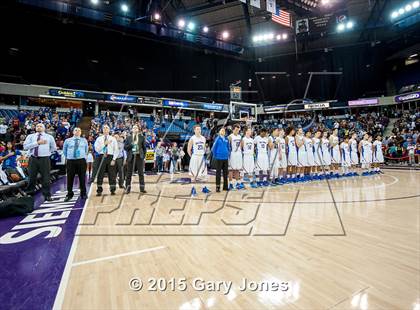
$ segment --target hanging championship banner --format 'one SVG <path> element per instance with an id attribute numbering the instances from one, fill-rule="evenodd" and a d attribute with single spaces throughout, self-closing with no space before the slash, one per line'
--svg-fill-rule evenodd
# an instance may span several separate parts
<path id="1" fill-rule="evenodd" d="M 276 0 L 266 0 L 266 9 L 267 11 L 272 13 L 276 13 Z"/>
<path id="2" fill-rule="evenodd" d="M 250 5 L 251 5 L 255 7 L 260 8 L 260 0 L 250 0 Z"/>
<path id="3" fill-rule="evenodd" d="M 230 96 L 231 100 L 242 100 L 241 96 L 241 92 L 242 90 L 240 86 L 231 86 L 230 89 Z"/>
<path id="4" fill-rule="evenodd" d="M 347 19 L 348 13 L 346 1 L 341 1 L 343 2 L 335 4 L 333 11 L 328 11 L 321 15 L 311 16 L 305 19 L 301 19 L 296 21 L 296 34 L 300 34 L 305 35 L 305 34 L 314 35 L 324 35 L 335 31 L 337 23 L 343 22 Z"/>
<path id="5" fill-rule="evenodd" d="M 301 34 L 310 32 L 309 31 L 309 20 L 307 19 L 300 19 L 296 21 L 296 34 Z"/>

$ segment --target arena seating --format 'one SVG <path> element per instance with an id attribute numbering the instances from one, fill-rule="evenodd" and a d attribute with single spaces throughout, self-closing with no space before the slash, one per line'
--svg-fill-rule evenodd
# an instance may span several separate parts
<path id="1" fill-rule="evenodd" d="M 4 200 L 11 197 L 14 197 L 25 194 L 25 189 L 27 185 L 28 173 L 25 167 L 21 167 L 20 171 L 9 167 L 3 167 L 0 162 L 1 175 L 0 182 L 0 200 Z M 50 127 L 51 126 L 50 130 L 56 130 L 60 123 L 62 118 L 66 119 L 66 120 L 73 125 L 69 125 L 69 131 L 80 121 L 82 114 L 80 110 L 75 110 L 71 112 L 61 111 L 56 113 L 58 117 L 54 117 L 55 112 L 48 108 L 40 107 L 30 107 L 30 110 L 23 110 L 26 112 L 25 121 L 29 119 L 34 122 L 38 121 L 39 117 L 48 117 Z M 57 135 L 56 140 L 59 151 L 51 156 L 53 167 L 51 171 L 51 181 L 53 182 L 60 176 L 60 172 L 59 166 L 56 165 L 60 158 L 60 146 L 63 138 L 59 135 Z M 20 115 L 18 109 L 0 109 L 0 116 L 3 120 L 3 124 L 10 125 L 12 120 Z M 12 138 L 16 143 L 21 138 L 25 138 L 25 136 L 32 132 L 24 127 L 18 132 L 14 132 Z M 36 186 L 37 190 L 39 190 L 41 186 L 39 182 Z M 21 149 L 22 145 L 19 145 L 19 149 Z M 6 141 L 0 141 L 4 143 Z"/>
<path id="2" fill-rule="evenodd" d="M 358 132 L 378 130 L 376 133 L 382 133 L 389 121 L 381 114 L 375 113 L 373 114 L 365 113 L 360 115 L 349 117 L 349 115 L 336 115 L 333 117 L 322 117 L 314 122 L 308 114 L 296 115 L 292 118 L 285 120 L 264 120 L 264 127 L 273 128 L 280 125 L 284 127 L 292 125 L 296 127 L 301 126 L 305 127 L 310 125 L 312 129 L 323 128 L 333 129 L 338 122 L 341 128 L 349 128 Z M 419 123 L 419 115 L 413 116 L 409 113 L 403 113 L 392 125 L 394 134 L 399 137 L 397 142 L 393 137 L 385 138 L 386 154 L 395 161 L 395 154 L 399 153 L 405 162 L 407 159 L 407 141 L 418 140 L 418 132 L 412 127 Z M 158 139 L 152 137 L 153 135 L 160 136 L 165 133 L 172 134 L 176 134 L 183 138 L 193 134 L 193 127 L 198 123 L 194 120 L 190 118 L 173 120 L 161 117 L 156 120 L 143 114 L 140 118 L 149 140 L 148 147 L 154 148 Z M 24 170 L 25 175 L 22 179 L 17 181 L 12 176 L 12 171 L 6 169 L 4 171 L 7 177 L 7 182 L 1 182 L 0 187 L 0 200 L 17 195 L 22 195 L 27 184 L 27 171 Z M 112 112 L 110 114 L 111 118 L 106 118 L 103 113 L 94 119 L 101 125 L 111 122 L 116 126 L 124 126 L 124 121 L 122 116 L 118 117 L 118 113 Z M 7 125 L 15 117 L 19 115 L 19 110 L 0 109 L 0 116 Z M 47 116 L 54 126 L 58 126 L 59 121 L 52 119 L 52 111 L 41 109 L 41 114 Z M 64 118 L 70 121 L 71 115 L 66 112 L 58 112 L 59 119 Z M 210 129 L 204 126 L 202 122 L 202 133 L 209 138 L 210 135 Z M 59 169 L 52 170 L 52 180 L 55 180 L 59 175 Z M 81 113 L 77 113 L 73 118 L 73 121 L 79 122 L 81 118 Z M 32 110 L 27 113 L 35 118 L 39 115 L 37 111 Z M 378 128 L 374 128 L 377 123 L 382 124 Z M 396 150 L 396 153 L 390 153 L 389 150 Z M 256 124 L 257 127 L 261 125 Z"/>
<path id="3" fill-rule="evenodd" d="M 393 127 L 390 136 L 384 137 L 385 154 L 387 161 L 401 164 L 409 162 L 408 149 L 410 145 L 419 145 L 420 141 L 419 131 L 420 123 L 420 114 L 413 111 L 408 111 L 398 115 L 399 117 L 393 121 Z M 418 161 L 419 151 L 418 149 L 415 151 L 417 163 Z"/>
<path id="4" fill-rule="evenodd" d="M 5 119 L 8 120 L 14 117 L 17 117 L 18 115 L 18 111 L 16 110 L 0 109 L 0 117 Z"/>
<path id="5" fill-rule="evenodd" d="M 191 135 L 193 134 L 193 127 L 198 123 L 195 121 L 190 119 L 186 120 L 182 120 L 178 119 L 171 121 L 173 120 L 162 119 L 154 121 L 149 117 L 143 116 L 139 118 L 143 123 L 144 127 L 157 133 L 164 134 L 164 133 L 171 134 L 179 134 L 180 136 Z M 99 123 L 102 127 L 103 124 L 111 122 L 114 126 L 110 126 L 115 129 L 116 127 L 115 123 L 122 122 L 122 117 L 117 115 L 120 113 L 114 112 L 110 112 L 110 119 L 105 117 L 105 112 L 102 112 L 101 116 L 95 117 L 95 121 Z M 209 136 L 210 132 L 210 128 L 202 127 L 202 134 L 205 136 Z M 184 127 L 186 122 L 188 126 Z M 125 116 L 126 112 L 121 115 Z"/>

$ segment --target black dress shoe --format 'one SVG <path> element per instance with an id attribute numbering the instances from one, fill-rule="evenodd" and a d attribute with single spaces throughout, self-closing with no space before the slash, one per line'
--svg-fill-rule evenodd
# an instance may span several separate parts
<path id="1" fill-rule="evenodd" d="M 119 185 L 120 190 L 121 189 L 124 189 L 125 188 L 124 185 Z"/>
<path id="2" fill-rule="evenodd" d="M 220 192 L 220 187 L 216 187 L 216 192 Z"/>
<path id="3" fill-rule="evenodd" d="M 116 195 L 114 190 L 113 192 L 112 190 L 111 195 L 112 196 Z"/>
<path id="4" fill-rule="evenodd" d="M 146 193 L 148 192 L 144 189 L 140 189 L 140 192 L 142 193 Z"/>
<path id="5" fill-rule="evenodd" d="M 66 202 L 70 201 L 73 197 L 70 196 L 66 196 L 64 200 L 64 202 Z"/>
<path id="6" fill-rule="evenodd" d="M 129 194 L 131 192 L 131 188 L 132 187 L 128 186 L 125 191 L 125 194 Z"/>
<path id="7" fill-rule="evenodd" d="M 52 197 L 50 196 L 45 196 L 45 201 L 53 201 Z"/>

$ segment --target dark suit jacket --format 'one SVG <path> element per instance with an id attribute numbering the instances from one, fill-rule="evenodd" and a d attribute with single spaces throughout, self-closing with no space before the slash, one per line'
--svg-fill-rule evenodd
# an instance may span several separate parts
<path id="1" fill-rule="evenodd" d="M 146 154 L 147 149 L 146 148 L 145 139 L 143 135 L 141 134 L 139 134 L 138 139 L 138 145 L 139 155 L 141 159 L 144 159 Z M 124 143 L 124 148 L 127 153 L 127 158 L 130 159 L 131 159 L 132 155 L 133 155 L 132 150 L 133 139 L 133 135 L 131 135 L 127 137 Z"/>

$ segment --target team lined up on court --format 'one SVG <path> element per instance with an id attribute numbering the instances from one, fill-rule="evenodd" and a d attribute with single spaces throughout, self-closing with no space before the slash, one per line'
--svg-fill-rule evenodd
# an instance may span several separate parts
<path id="1" fill-rule="evenodd" d="M 227 137 L 225 128 L 221 128 L 212 148 L 212 164 L 216 169 L 216 192 L 220 191 L 222 171 L 224 181 L 223 190 L 238 190 L 245 189 L 244 181 L 249 181 L 252 188 L 281 185 L 289 183 L 306 182 L 315 180 L 334 179 L 381 173 L 380 166 L 384 161 L 382 149 L 382 138 L 379 134 L 372 143 L 373 137 L 366 133 L 359 142 L 356 133 L 346 136 L 341 139 L 338 136 L 338 128 L 331 131 L 305 131 L 301 128 L 296 129 L 292 127 L 286 129 L 278 128 L 273 129 L 270 134 L 263 127 L 256 136 L 251 127 L 245 127 L 241 135 L 240 125 L 234 125 L 232 133 Z M 201 134 L 201 127 L 197 124 L 194 128 L 194 134 L 190 139 L 188 146 L 188 151 L 191 158 L 189 170 L 195 180 L 207 177 L 207 168 L 205 154 L 206 139 Z M 207 193 L 211 191 L 205 186 L 202 192 Z"/>

